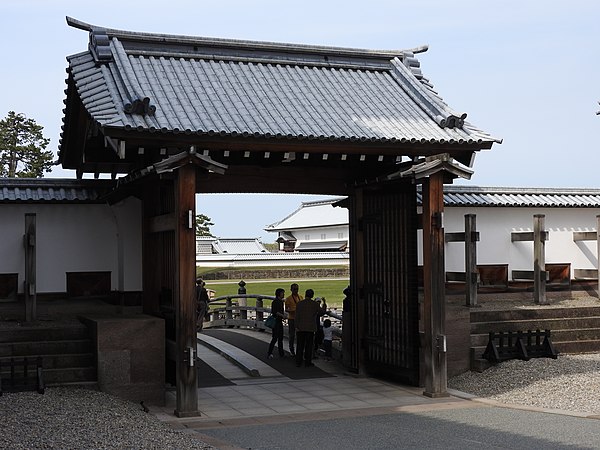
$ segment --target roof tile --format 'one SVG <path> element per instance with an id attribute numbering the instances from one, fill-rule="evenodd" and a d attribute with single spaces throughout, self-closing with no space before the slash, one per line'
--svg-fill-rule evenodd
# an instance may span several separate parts
<path id="1" fill-rule="evenodd" d="M 430 84 L 420 73 L 418 62 L 410 52 L 379 52 L 364 50 L 326 48 L 281 44 L 238 42 L 181 37 L 168 37 L 157 44 L 158 35 L 107 30 L 112 61 L 95 63 L 92 53 L 86 52 L 69 57 L 70 72 L 85 106 L 99 124 L 143 131 L 182 132 L 203 134 L 248 135 L 263 137 L 307 138 L 322 140 L 347 140 L 437 143 L 491 143 L 499 141 L 469 124 L 462 125 L 463 115 L 453 112 L 431 88 Z M 194 40 L 211 46 L 212 53 L 181 49 Z M 143 104 L 148 110 L 148 114 L 138 114 L 136 108 Z M 402 62 L 403 57 L 409 62 L 409 68 Z"/>

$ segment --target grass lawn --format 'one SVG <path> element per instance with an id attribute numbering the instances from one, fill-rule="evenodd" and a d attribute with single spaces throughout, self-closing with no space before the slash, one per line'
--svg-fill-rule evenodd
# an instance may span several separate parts
<path id="1" fill-rule="evenodd" d="M 325 297 L 329 307 L 337 307 L 341 308 L 344 297 L 343 290 L 348 286 L 349 280 L 333 279 L 320 279 L 316 280 L 297 280 L 300 287 L 300 292 L 303 296 L 305 290 L 310 288 L 315 291 L 315 297 Z M 291 294 L 290 287 L 291 282 L 288 280 L 281 281 L 273 280 L 260 281 L 262 280 L 249 280 L 245 286 L 247 294 L 257 294 L 273 296 L 276 288 L 284 288 L 286 297 Z M 206 287 L 215 291 L 215 297 L 238 294 L 238 281 L 232 280 L 214 281 L 206 280 Z M 253 306 L 255 301 L 249 300 L 248 304 Z"/>

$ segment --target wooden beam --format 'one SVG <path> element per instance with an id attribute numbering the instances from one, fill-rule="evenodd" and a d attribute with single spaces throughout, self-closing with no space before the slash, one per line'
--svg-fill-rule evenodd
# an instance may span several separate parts
<path id="1" fill-rule="evenodd" d="M 535 241 L 536 238 L 534 232 L 511 232 L 511 242 L 526 241 Z M 541 229 L 540 234 L 540 239 L 544 241 L 549 240 L 549 232 Z"/>
<path id="2" fill-rule="evenodd" d="M 597 240 L 597 232 L 595 231 L 591 231 L 589 232 L 573 232 L 573 240 L 574 242 L 581 241 L 593 241 Z"/>
<path id="3" fill-rule="evenodd" d="M 534 300 L 536 304 L 544 305 L 549 304 L 546 294 L 546 283 L 545 260 L 545 244 L 546 236 L 544 236 L 545 231 L 545 216 L 542 214 L 536 214 L 534 217 L 534 294 Z"/>
<path id="4" fill-rule="evenodd" d="M 25 303 L 25 318 L 26 322 L 32 322 L 37 320 L 37 298 L 36 275 L 36 213 L 25 213 L 25 232 L 24 237 L 25 259 L 25 281 L 24 285 Z"/>

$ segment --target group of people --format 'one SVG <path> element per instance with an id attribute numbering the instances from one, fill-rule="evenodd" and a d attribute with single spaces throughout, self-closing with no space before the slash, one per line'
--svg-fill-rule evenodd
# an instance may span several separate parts
<path id="1" fill-rule="evenodd" d="M 327 318 L 320 327 L 320 318 L 326 313 L 327 307 L 325 299 L 317 298 L 313 299 L 315 292 L 311 289 L 306 290 L 304 297 L 299 294 L 299 286 L 296 282 L 290 286 L 291 294 L 286 299 L 284 289 L 278 288 L 275 292 L 276 299 L 272 301 L 271 313 L 275 318 L 275 324 L 272 330 L 272 337 L 268 350 L 268 357 L 272 358 L 275 345 L 277 344 L 280 357 L 284 357 L 283 340 L 284 322 L 287 318 L 288 328 L 289 352 L 295 359 L 297 367 L 303 366 L 308 367 L 313 366 L 312 360 L 315 352 L 322 340 L 327 357 L 331 357 L 332 336 L 331 321 Z"/>
<path id="2" fill-rule="evenodd" d="M 290 286 L 291 294 L 285 298 L 285 291 L 282 287 L 275 290 L 275 298 L 271 306 L 271 313 L 275 318 L 275 323 L 272 329 L 272 337 L 268 350 L 268 357 L 272 358 L 276 343 L 280 357 L 285 357 L 283 345 L 284 325 L 284 320 L 287 320 L 288 328 L 289 349 L 290 353 L 295 359 L 297 367 L 303 366 L 308 367 L 313 366 L 312 360 L 318 348 L 322 344 L 327 358 L 331 358 L 332 342 L 332 329 L 330 320 L 326 318 L 321 326 L 321 317 L 326 313 L 327 305 L 324 298 L 314 298 L 314 290 L 307 289 L 304 296 L 299 294 L 299 286 L 296 282 Z M 208 313 L 209 296 L 203 280 L 198 278 L 196 282 L 197 332 L 202 331 L 204 318 Z"/>

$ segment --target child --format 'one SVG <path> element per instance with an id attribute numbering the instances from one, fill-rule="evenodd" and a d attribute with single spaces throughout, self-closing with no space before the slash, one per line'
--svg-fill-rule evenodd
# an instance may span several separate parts
<path id="1" fill-rule="evenodd" d="M 333 329 L 331 325 L 331 320 L 326 318 L 323 322 L 323 345 L 325 352 L 325 354 L 327 361 L 331 361 L 332 357 L 332 349 Z"/>

